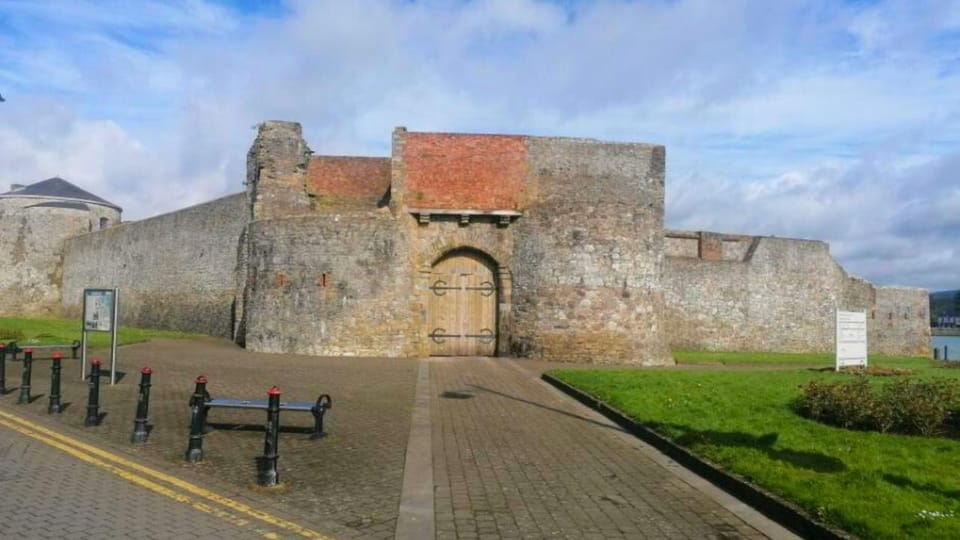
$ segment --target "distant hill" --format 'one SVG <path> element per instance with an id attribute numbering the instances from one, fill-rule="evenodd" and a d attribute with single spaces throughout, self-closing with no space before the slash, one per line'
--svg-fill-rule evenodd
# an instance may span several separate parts
<path id="1" fill-rule="evenodd" d="M 930 312 L 933 319 L 941 315 L 951 314 L 952 315 L 960 315 L 960 290 L 951 290 L 936 292 L 930 294 Z"/>

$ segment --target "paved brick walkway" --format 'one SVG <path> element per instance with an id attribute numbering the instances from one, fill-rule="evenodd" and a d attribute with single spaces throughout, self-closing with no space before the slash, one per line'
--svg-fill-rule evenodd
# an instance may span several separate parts
<path id="1" fill-rule="evenodd" d="M 552 366 L 508 359 L 470 358 L 431 360 L 433 407 L 433 450 L 437 539 L 490 538 L 760 538 L 766 536 L 754 527 L 759 523 L 772 536 L 790 537 L 791 535 L 690 474 L 592 411 L 556 392 L 538 379 L 540 370 Z M 748 524 L 730 508 L 743 510 L 754 524 Z"/>
<path id="2" fill-rule="evenodd" d="M 191 481 L 202 483 L 218 482 L 250 492 L 256 479 L 255 457 L 263 453 L 265 412 L 212 409 L 209 420 L 220 428 L 204 436 L 204 462 L 196 465 L 184 464 L 189 418 L 187 405 L 197 374 L 208 377 L 211 396 L 266 399 L 266 389 L 275 384 L 282 388 L 284 400 L 315 400 L 320 392 L 333 395 L 333 407 L 324 420 L 329 436 L 321 441 L 308 440 L 314 418 L 308 413 L 282 412 L 281 424 L 297 431 L 281 432 L 279 470 L 285 489 L 258 493 L 260 497 L 277 504 L 323 532 L 342 538 L 392 538 L 395 530 L 418 361 L 405 359 L 333 358 L 252 353 L 223 340 L 205 339 L 196 341 L 162 340 L 119 348 L 119 370 L 126 373 L 117 385 L 110 387 L 106 376 L 102 380 L 102 410 L 107 414 L 99 427 L 83 428 L 88 387 L 79 378 L 79 360 L 63 360 L 63 401 L 71 403 L 63 414 L 48 416 L 46 412 L 49 391 L 50 359 L 34 360 L 33 395 L 40 397 L 29 405 L 16 405 L 17 392 L 0 397 L 0 401 L 18 414 L 31 414 L 73 428 L 157 465 L 171 466 Z M 147 444 L 139 449 L 129 445 L 134 420 L 140 367 L 148 365 L 154 370 L 150 407 L 152 430 Z M 7 387 L 18 386 L 21 363 L 7 360 Z"/>
<path id="3" fill-rule="evenodd" d="M 99 428 L 83 428 L 87 385 L 79 380 L 79 363 L 64 360 L 64 401 L 71 403 L 61 415 L 46 415 L 50 360 L 35 360 L 33 388 L 38 399 L 28 405 L 15 405 L 17 392 L 0 397 L 0 408 L 85 437 L 89 441 L 232 496 L 248 498 L 316 530 L 340 538 L 391 538 L 401 529 L 409 539 L 434 529 L 438 538 L 729 538 L 790 537 L 786 532 L 538 379 L 540 371 L 556 365 L 521 360 L 480 358 L 412 360 L 408 359 L 332 358 L 250 353 L 222 340 L 208 339 L 197 341 L 160 341 L 120 348 L 120 367 L 127 375 L 113 388 L 104 383 L 102 401 L 106 417 Z M 209 418 L 219 428 L 204 437 L 205 461 L 194 466 L 183 462 L 188 430 L 187 404 L 195 377 L 202 373 L 210 380 L 208 388 L 213 397 L 263 398 L 268 387 L 277 383 L 285 399 L 312 400 L 321 392 L 332 394 L 334 403 L 325 423 L 330 436 L 320 442 L 308 440 L 313 417 L 303 413 L 281 413 L 282 424 L 291 428 L 280 436 L 280 471 L 283 490 L 256 489 L 254 459 L 262 450 L 264 413 L 215 409 Z M 154 368 L 150 441 L 143 447 L 130 446 L 140 366 Z M 20 363 L 8 362 L 8 388 L 17 386 Z M 33 466 L 41 467 L 53 458 L 39 452 Z M 434 527 L 421 526 L 432 517 Z"/>
<path id="4" fill-rule="evenodd" d="M 0 425 L 0 538 L 123 538 L 152 539 L 191 538 L 232 539 L 263 538 L 262 534 L 135 485 L 101 468 L 84 462 L 50 446 Z"/>

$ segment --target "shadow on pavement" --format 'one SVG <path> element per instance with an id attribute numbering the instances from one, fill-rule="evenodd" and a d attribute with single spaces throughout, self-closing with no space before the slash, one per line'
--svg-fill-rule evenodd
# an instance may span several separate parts
<path id="1" fill-rule="evenodd" d="M 536 407 L 547 410 L 572 418 L 596 425 L 608 429 L 625 433 L 626 431 L 617 426 L 595 420 L 559 409 L 547 406 L 533 401 L 518 397 L 495 390 L 474 384 L 468 384 L 468 386 L 475 388 L 481 391 L 493 394 L 513 400 L 535 406 Z"/>

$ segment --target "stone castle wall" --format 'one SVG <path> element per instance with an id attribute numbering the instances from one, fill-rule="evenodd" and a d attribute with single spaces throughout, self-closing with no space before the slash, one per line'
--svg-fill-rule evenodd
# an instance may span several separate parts
<path id="1" fill-rule="evenodd" d="M 395 217 L 384 205 L 385 192 L 389 190 L 388 158 L 311 157 L 298 123 L 270 122 L 263 124 L 248 157 L 248 192 L 253 216 L 244 239 L 242 324 L 245 345 L 253 350 L 323 355 L 414 356 L 410 343 L 412 315 L 401 291 L 410 291 L 413 279 L 398 264 L 398 254 L 406 251 Z"/>
<path id="2" fill-rule="evenodd" d="M 100 218 L 108 218 L 112 224 L 120 220 L 120 214 L 116 209 L 87 202 L 80 208 L 70 208 L 59 206 L 35 206 L 63 202 L 58 200 L 33 197 L 29 198 L 0 198 L 0 253 L 4 259 L 0 267 L 0 298 L 5 299 L 0 304 L 0 315 L 59 315 L 60 309 L 64 242 L 73 236 L 99 228 Z"/>
<path id="3" fill-rule="evenodd" d="M 663 148 L 651 145 L 606 143 L 584 139 L 443 134 L 411 134 L 399 129 L 394 138 L 393 203 L 414 255 L 410 269 L 426 275 L 434 262 L 451 249 L 475 249 L 494 261 L 500 292 L 497 353 L 537 357 L 555 361 L 588 362 L 673 363 L 659 332 L 659 294 L 656 287 L 660 265 L 663 187 Z M 429 223 L 415 223 L 406 215 L 432 208 L 451 213 L 431 216 Z M 420 280 L 418 312 L 425 313 L 428 280 Z M 417 335 L 425 336 L 429 330 L 423 326 Z M 446 192 L 449 185 L 456 196 Z"/>
<path id="4" fill-rule="evenodd" d="M 929 328 L 926 290 L 876 286 L 848 274 L 832 259 L 827 243 L 817 241 L 671 231 L 666 233 L 667 251 L 662 282 L 666 301 L 664 313 L 671 348 L 683 350 L 830 352 L 834 348 L 835 310 L 867 311 L 868 343 L 871 352 L 885 354 L 929 354 Z"/>
<path id="5" fill-rule="evenodd" d="M 409 298 L 408 312 L 414 316 L 410 339 L 414 351 L 420 356 L 428 356 L 430 346 L 427 335 L 432 329 L 428 327 L 428 308 L 431 292 L 429 288 L 432 283 L 432 266 L 445 255 L 455 250 L 469 249 L 479 253 L 492 261 L 499 294 L 497 310 L 497 355 L 509 356 L 512 338 L 515 289 L 512 284 L 512 268 L 515 261 L 514 242 L 515 235 L 511 227 L 501 226 L 496 218 L 488 216 L 471 216 L 469 225 L 461 225 L 457 216 L 433 216 L 429 224 L 421 224 L 411 215 L 404 213 L 398 216 L 402 231 L 404 244 L 413 248 L 405 253 L 400 253 L 400 259 L 404 274 L 416 277 L 412 288 L 406 293 Z"/>
<path id="6" fill-rule="evenodd" d="M 0 271 L 0 284 L 41 306 L 61 304 L 68 315 L 78 315 L 81 290 L 86 287 L 119 287 L 123 324 L 197 331 L 234 338 L 253 350 L 328 355 L 424 356 L 431 353 L 429 310 L 434 265 L 451 251 L 471 251 L 490 263 L 499 291 L 496 311 L 497 353 L 573 362 L 671 364 L 670 349 L 832 351 L 835 309 L 867 310 L 870 347 L 873 352 L 924 354 L 930 350 L 926 295 L 922 290 L 879 287 L 845 273 L 822 242 L 697 232 L 663 231 L 665 148 L 656 145 L 608 143 L 585 139 L 394 132 L 391 157 L 313 156 L 296 123 L 265 122 L 249 152 L 246 192 L 161 216 L 63 240 L 47 233 L 46 224 L 58 219 L 57 232 L 84 233 L 93 225 L 58 210 L 39 209 L 26 221 L 0 207 L 0 224 L 18 234 L 0 236 L 0 249 L 26 254 L 16 274 L 9 268 Z"/>
<path id="7" fill-rule="evenodd" d="M 246 347 L 257 351 L 347 356 L 415 356 L 411 341 L 413 313 L 400 291 L 412 288 L 412 277 L 397 266 L 399 236 L 395 220 L 388 214 L 342 214 L 323 218 L 309 216 L 278 220 L 263 220 L 252 223 L 248 235 L 250 247 L 246 299 Z"/>
<path id="8" fill-rule="evenodd" d="M 927 356 L 931 355 L 929 315 L 929 295 L 926 289 L 893 287 L 876 287 L 875 302 L 872 309 L 868 311 L 868 345 L 873 352 L 892 355 L 905 354 L 913 354 Z"/>
<path id="9" fill-rule="evenodd" d="M 648 364 L 672 363 L 660 319 L 663 297 L 659 286 L 663 247 L 664 147 L 640 144 L 611 144 L 575 139 L 530 138 L 528 168 L 533 196 L 524 216 L 517 220 L 514 277 L 514 352 L 558 360 L 584 362 L 632 362 Z"/>
<path id="10" fill-rule="evenodd" d="M 248 185 L 254 216 L 247 233 L 244 323 L 247 346 L 258 350 L 332 354 L 419 356 L 429 354 L 427 311 L 431 266 L 450 250 L 473 249 L 494 261 L 500 293 L 497 316 L 499 354 L 517 354 L 564 361 L 669 363 L 670 359 L 658 319 L 661 296 L 657 288 L 662 246 L 663 148 L 651 145 L 615 144 L 576 139 L 408 133 L 401 128 L 394 135 L 389 195 L 374 200 L 382 186 L 380 162 L 347 157 L 326 163 L 310 156 L 297 124 L 265 123 L 249 155 Z M 351 189 L 348 180 L 358 169 L 376 177 L 363 189 Z"/>
<path id="11" fill-rule="evenodd" d="M 248 210 L 245 194 L 237 194 L 203 204 L 140 221 L 124 223 L 118 226 L 68 239 L 64 246 L 63 309 L 69 316 L 79 316 L 83 288 L 120 288 L 120 324 L 200 332 L 218 336 L 231 337 L 234 301 L 236 297 L 236 271 L 240 237 L 247 222 Z"/>

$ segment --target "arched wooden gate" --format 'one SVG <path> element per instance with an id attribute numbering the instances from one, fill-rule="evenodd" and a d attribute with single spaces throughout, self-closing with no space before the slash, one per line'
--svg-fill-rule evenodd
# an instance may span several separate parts
<path id="1" fill-rule="evenodd" d="M 457 250 L 446 255 L 433 266 L 429 288 L 428 317 L 430 352 L 431 356 L 495 356 L 497 339 L 497 321 L 498 287 L 494 267 L 482 254 L 469 250 Z"/>

